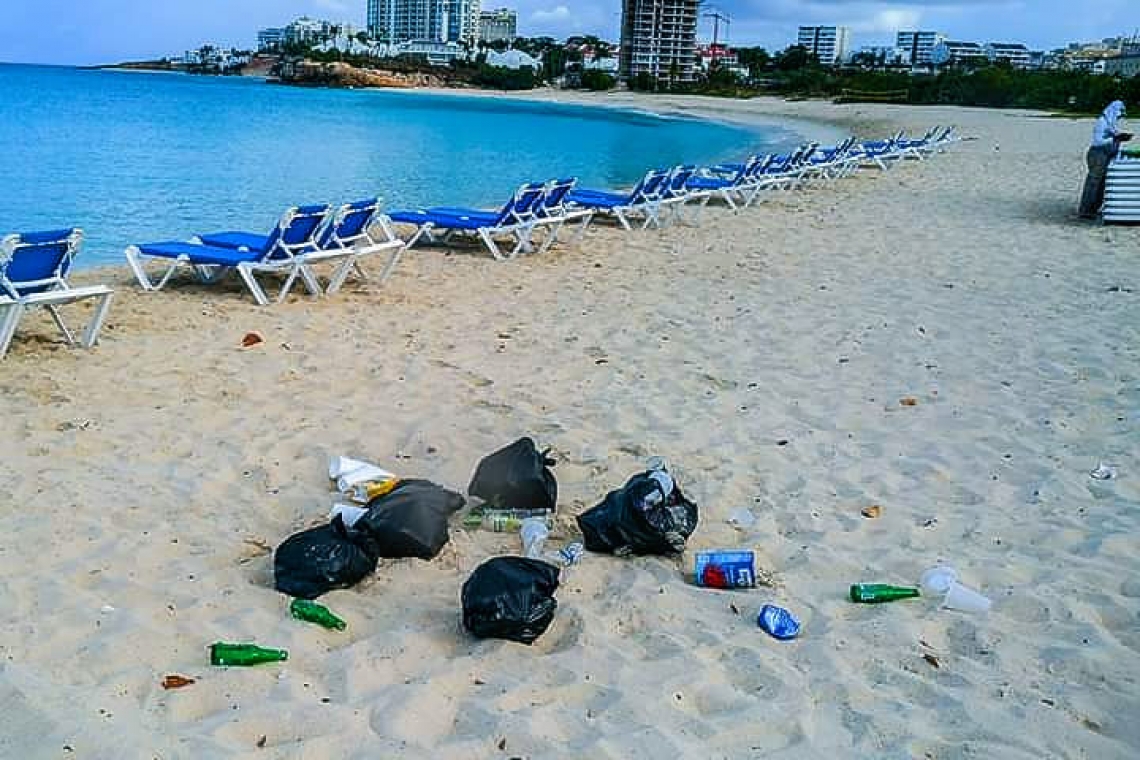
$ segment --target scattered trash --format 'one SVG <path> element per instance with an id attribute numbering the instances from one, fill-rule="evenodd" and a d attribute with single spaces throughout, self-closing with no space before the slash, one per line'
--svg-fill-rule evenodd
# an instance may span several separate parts
<path id="1" fill-rule="evenodd" d="M 110 614 L 115 612 L 116 608 L 108 604 L 102 606 L 100 610 L 102 614 Z"/>
<path id="2" fill-rule="evenodd" d="M 354 524 L 354 530 L 366 538 L 369 549 L 379 557 L 394 558 L 414 557 L 427 560 L 434 558 L 449 540 L 448 523 L 450 516 L 465 505 L 464 497 L 427 480 L 405 479 L 387 494 L 369 502 L 368 511 Z"/>
<path id="3" fill-rule="evenodd" d="M 757 620 L 758 626 L 767 633 L 778 640 L 791 640 L 798 636 L 801 629 L 801 623 L 787 610 L 771 604 L 765 604 L 759 612 Z"/>
<path id="4" fill-rule="evenodd" d="M 182 688 L 196 683 L 195 679 L 176 674 L 172 674 L 164 677 L 161 684 L 163 689 L 168 690 Z"/>
<path id="5" fill-rule="evenodd" d="M 902 406 L 912 407 L 917 405 L 918 401 L 916 397 L 904 397 L 899 400 L 899 404 Z"/>
<path id="6" fill-rule="evenodd" d="M 553 619 L 557 604 L 553 595 L 559 584 L 559 569 L 546 561 L 521 557 L 496 557 L 483 562 L 464 583 L 461 593 L 464 627 L 473 635 L 480 638 L 501 638 L 529 645 L 544 633 Z"/>
<path id="7" fill-rule="evenodd" d="M 849 595 L 852 602 L 870 604 L 885 603 L 903 599 L 919 597 L 920 593 L 919 589 L 912 587 L 883 584 L 865 584 L 861 583 L 850 586 Z"/>
<path id="8" fill-rule="evenodd" d="M 539 452 L 533 438 L 523 437 L 506 447 L 487 456 L 479 463 L 468 487 L 468 494 L 476 496 L 496 508 L 556 510 L 557 482 L 550 468 L 556 461 L 548 456 L 550 449 Z"/>
<path id="9" fill-rule="evenodd" d="M 336 456 L 331 459 L 328 472 L 330 479 L 336 481 L 337 490 L 346 494 L 350 493 L 354 485 L 371 481 L 377 481 L 381 482 L 396 479 L 396 475 L 373 464 L 343 456 Z"/>
<path id="10" fill-rule="evenodd" d="M 256 746 L 259 748 L 265 748 L 267 741 L 267 735 L 263 735 L 256 741 Z"/>
<path id="11" fill-rule="evenodd" d="M 1089 473 L 1090 477 L 1099 480 L 1107 480 L 1115 478 L 1117 474 L 1116 468 L 1103 462 L 1098 462 L 1097 467 Z"/>
<path id="12" fill-rule="evenodd" d="M 586 550 L 606 552 L 621 556 L 632 554 L 678 554 L 684 551 L 686 541 L 696 528 L 699 517 L 697 505 L 686 498 L 669 473 L 662 469 L 652 469 L 633 476 L 621 489 L 610 492 L 601 503 L 577 517 L 577 522 L 584 535 Z"/>
<path id="13" fill-rule="evenodd" d="M 334 504 L 329 514 L 330 521 L 340 516 L 346 528 L 352 528 L 359 519 L 368 511 L 366 507 L 362 507 L 355 505 L 338 502 Z"/>
<path id="14" fill-rule="evenodd" d="M 375 571 L 379 554 L 355 529 L 346 526 L 342 517 L 338 514 L 329 524 L 302 531 L 286 539 L 277 549 L 274 556 L 275 589 L 290 596 L 306 599 L 313 599 L 332 589 L 351 587 Z"/>
<path id="15" fill-rule="evenodd" d="M 758 520 L 748 507 L 741 507 L 731 512 L 728 518 L 727 522 L 737 528 L 746 529 L 752 527 Z"/>
<path id="16" fill-rule="evenodd" d="M 289 658 L 287 651 L 280 649 L 265 648 L 252 644 L 236 644 L 217 642 L 210 646 L 211 658 L 211 664 L 217 666 L 250 666 L 263 663 L 285 661 Z"/>
<path id="17" fill-rule="evenodd" d="M 357 503 L 366 504 L 372 500 L 391 492 L 400 482 L 398 478 L 393 477 L 388 479 L 378 480 L 371 480 L 355 483 L 350 489 L 350 498 Z"/>
<path id="18" fill-rule="evenodd" d="M 924 593 L 930 596 L 943 598 L 942 606 L 948 609 L 974 613 L 987 613 L 992 605 L 992 601 L 983 595 L 959 583 L 956 570 L 948 566 L 936 566 L 925 571 L 920 578 L 920 585 Z"/>
<path id="19" fill-rule="evenodd" d="M 732 612 L 737 615 L 740 615 L 740 611 L 738 607 L 733 603 L 730 603 L 729 607 Z"/>
<path id="20" fill-rule="evenodd" d="M 241 346 L 244 348 L 249 348 L 255 346 L 264 342 L 264 338 L 257 332 L 248 332 L 242 337 Z"/>
<path id="21" fill-rule="evenodd" d="M 694 563 L 694 578 L 697 586 L 722 589 L 755 588 L 755 553 L 749 550 L 716 550 L 696 552 Z"/>
<path id="22" fill-rule="evenodd" d="M 563 565 L 566 567 L 576 566 L 580 563 L 585 551 L 584 545 L 579 542 L 572 542 L 559 550 L 558 555 Z"/>
<path id="23" fill-rule="evenodd" d="M 926 662 L 936 669 L 940 668 L 940 664 L 938 659 L 933 655 L 929 653 L 924 653 L 923 658 Z"/>
<path id="24" fill-rule="evenodd" d="M 472 511 L 464 517 L 463 524 L 466 529 L 483 529 L 495 532 L 514 532 L 519 530 L 523 521 L 532 518 L 540 518 L 546 521 L 549 525 L 551 513 L 544 509 L 479 509 Z"/>
<path id="25" fill-rule="evenodd" d="M 538 559 L 542 557 L 544 546 L 550 534 L 550 530 L 544 518 L 528 518 L 522 521 L 520 528 L 520 536 L 523 548 L 523 555 L 529 558 Z"/>
<path id="26" fill-rule="evenodd" d="M 303 599 L 293 599 L 290 605 L 290 613 L 293 618 L 300 620 L 317 624 L 327 629 L 342 631 L 346 629 L 347 623 L 332 612 L 326 607 L 318 603 Z"/>
<path id="27" fill-rule="evenodd" d="M 871 519 L 875 519 L 881 516 L 882 512 L 882 507 L 879 505 L 871 505 L 861 509 L 861 515 L 866 518 Z"/>

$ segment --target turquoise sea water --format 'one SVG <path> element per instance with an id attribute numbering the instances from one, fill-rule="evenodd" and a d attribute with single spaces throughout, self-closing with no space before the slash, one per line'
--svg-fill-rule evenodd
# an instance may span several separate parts
<path id="1" fill-rule="evenodd" d="M 4 157 L 0 233 L 80 225 L 88 237 L 80 265 L 120 263 L 126 244 L 232 228 L 267 232 L 281 211 L 291 204 L 348 201 L 379 193 L 389 209 L 427 205 L 497 205 L 521 182 L 570 175 L 589 187 L 630 186 L 649 167 L 687 162 L 706 163 L 797 143 L 796 134 L 777 129 L 753 131 L 727 125 L 623 111 L 507 100 L 400 92 L 303 89 L 270 85 L 260 80 L 26 66 L 0 65 L 0 149 Z"/>

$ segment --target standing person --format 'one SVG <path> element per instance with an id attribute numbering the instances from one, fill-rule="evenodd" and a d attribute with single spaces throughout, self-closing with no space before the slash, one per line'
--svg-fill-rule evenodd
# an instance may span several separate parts
<path id="1" fill-rule="evenodd" d="M 1125 116 L 1125 104 L 1117 99 L 1108 105 L 1094 126 L 1092 142 L 1086 156 L 1088 171 L 1079 205 L 1079 216 L 1085 219 L 1095 219 L 1104 199 L 1107 167 L 1119 150 L 1120 143 L 1130 140 L 1133 135 L 1119 130 L 1119 120 Z"/>

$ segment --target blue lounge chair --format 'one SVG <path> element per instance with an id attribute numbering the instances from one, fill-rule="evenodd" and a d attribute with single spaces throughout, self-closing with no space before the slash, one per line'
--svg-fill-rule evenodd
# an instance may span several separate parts
<path id="1" fill-rule="evenodd" d="M 386 281 L 402 255 L 406 244 L 394 234 L 389 218 L 382 212 L 379 197 L 342 205 L 333 214 L 329 222 L 318 233 L 315 243 L 315 250 L 300 254 L 306 264 L 311 265 L 332 261 L 340 261 L 331 275 L 325 292 L 330 295 L 337 292 L 351 273 L 362 279 L 367 281 L 368 277 L 360 265 L 360 260 L 365 257 L 386 252 L 390 254 L 379 279 L 381 283 Z"/>
<path id="2" fill-rule="evenodd" d="M 577 185 L 577 178 L 563 178 L 549 182 L 540 200 L 534 208 L 535 228 L 544 228 L 546 235 L 538 249 L 539 253 L 545 252 L 557 241 L 559 233 L 566 224 L 579 221 L 578 228 L 571 241 L 576 242 L 582 238 L 596 211 L 590 208 L 574 207 L 569 201 L 569 197 Z"/>
<path id="3" fill-rule="evenodd" d="M 744 164 L 724 164 L 712 167 L 701 174 L 692 176 L 686 185 L 693 191 L 705 195 L 702 207 L 711 199 L 715 197 L 723 200 L 731 210 L 736 211 L 747 197 L 750 187 L 756 180 L 757 173 L 771 163 L 776 158 L 770 155 L 766 156 L 752 155 Z"/>
<path id="4" fill-rule="evenodd" d="M 513 258 L 521 252 L 532 248 L 531 238 L 535 222 L 535 208 L 545 192 L 546 183 L 529 183 L 521 186 L 498 212 L 458 207 L 435 207 L 424 209 L 394 211 L 388 215 L 393 222 L 415 225 L 417 229 L 405 244 L 409 249 L 422 239 L 447 245 L 457 234 L 474 234 L 481 240 L 495 259 L 501 261 Z M 496 241 L 496 237 L 511 237 L 515 242 L 511 250 L 503 252 Z M 436 232 L 441 230 L 444 234 L 437 236 Z"/>
<path id="5" fill-rule="evenodd" d="M 634 188 L 627 193 L 618 193 L 587 189 L 575 189 L 568 194 L 568 201 L 576 206 L 592 209 L 600 213 L 612 215 L 625 230 L 632 230 L 631 220 L 635 214 L 642 217 L 642 230 L 653 224 L 659 227 L 659 203 L 664 184 L 669 174 L 668 170 L 655 169 L 647 172 Z"/>
<path id="6" fill-rule="evenodd" d="M 94 345 L 107 314 L 114 292 L 105 286 L 72 287 L 67 278 L 71 265 L 82 244 L 83 234 L 79 229 L 71 228 L 53 231 L 13 234 L 0 239 L 0 359 L 6 354 L 20 319 L 27 309 L 39 306 L 46 308 L 68 343 L 72 346 L 77 342 L 61 318 L 57 306 L 91 298 L 98 299 L 95 311 L 80 342 L 85 348 Z"/>
<path id="7" fill-rule="evenodd" d="M 253 274 L 257 272 L 286 272 L 287 276 L 275 301 L 282 302 L 299 276 L 312 295 L 321 295 L 320 286 L 303 255 L 317 250 L 315 239 L 330 211 L 329 205 L 314 205 L 289 208 L 269 235 L 230 231 L 200 235 L 189 241 L 166 241 L 128 246 L 124 254 L 142 289 L 150 291 L 163 289 L 177 268 L 187 267 L 193 270 L 203 282 L 214 282 L 231 269 L 237 272 L 258 304 L 269 305 L 269 299 Z M 170 261 L 169 266 L 156 284 L 148 277 L 143 265 L 144 257 Z"/>

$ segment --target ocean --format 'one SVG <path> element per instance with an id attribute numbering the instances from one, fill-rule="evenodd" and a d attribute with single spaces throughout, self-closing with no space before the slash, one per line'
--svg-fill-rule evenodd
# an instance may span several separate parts
<path id="1" fill-rule="evenodd" d="M 274 85 L 255 79 L 0 64 L 0 148 L 3 152 L 5 199 L 0 205 L 0 233 L 80 226 L 87 236 L 78 267 L 122 263 L 123 247 L 136 242 L 187 238 L 196 233 L 222 229 L 269 230 L 283 209 L 295 204 L 350 201 L 379 194 L 389 209 L 436 205 L 496 206 L 522 182 L 575 175 L 583 186 L 609 188 L 632 185 L 647 168 L 683 163 L 708 163 L 795 144 L 799 136 L 778 128 L 755 130 L 699 120 L 612 109 L 538 103 L 514 99 L 430 94 L 407 91 L 303 89 Z"/>

